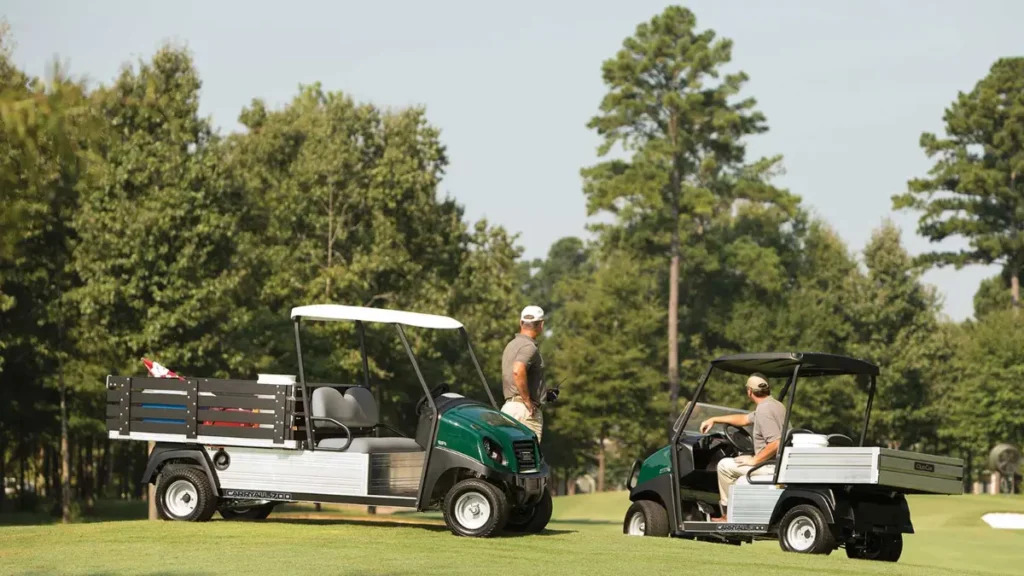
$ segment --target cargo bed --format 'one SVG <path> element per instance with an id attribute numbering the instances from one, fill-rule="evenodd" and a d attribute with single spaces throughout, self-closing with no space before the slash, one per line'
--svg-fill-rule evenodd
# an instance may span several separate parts
<path id="1" fill-rule="evenodd" d="M 795 447 L 787 446 L 784 452 L 778 478 L 779 484 L 832 484 L 875 485 L 909 493 L 942 494 L 958 495 L 963 493 L 963 480 L 964 462 L 959 459 L 877 447 Z"/>
<path id="2" fill-rule="evenodd" d="M 107 392 L 106 421 L 109 439 L 117 439 L 233 446 L 295 448 L 306 439 L 302 397 L 296 397 L 295 386 L 251 381 L 200 378 L 180 379 L 108 376 L 106 384 Z"/>

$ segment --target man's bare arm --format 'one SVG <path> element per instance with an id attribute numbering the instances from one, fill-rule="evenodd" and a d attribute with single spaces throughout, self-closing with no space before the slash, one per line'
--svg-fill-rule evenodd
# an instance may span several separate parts
<path id="1" fill-rule="evenodd" d="M 534 411 L 534 407 L 530 398 L 527 380 L 527 367 L 525 363 L 517 361 L 513 363 L 513 377 L 515 384 L 520 396 L 523 400 L 526 407 L 531 415 Z"/>
<path id="2" fill-rule="evenodd" d="M 702 433 L 706 433 L 715 423 L 728 424 L 741 427 L 749 425 L 752 421 L 750 414 L 735 414 L 733 415 L 728 415 L 712 417 L 707 419 L 702 422 L 700 429 Z"/>
<path id="3" fill-rule="evenodd" d="M 774 458 L 778 450 L 781 441 L 777 439 L 765 445 L 765 446 L 759 453 L 755 455 L 750 465 L 756 465 L 771 459 Z"/>

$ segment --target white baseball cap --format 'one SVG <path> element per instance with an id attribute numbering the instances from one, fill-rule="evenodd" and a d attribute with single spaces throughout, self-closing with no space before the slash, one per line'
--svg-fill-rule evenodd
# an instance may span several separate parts
<path id="1" fill-rule="evenodd" d="M 543 309 L 538 306 L 531 305 L 524 308 L 521 313 L 521 322 L 532 322 L 543 321 L 545 318 Z"/>

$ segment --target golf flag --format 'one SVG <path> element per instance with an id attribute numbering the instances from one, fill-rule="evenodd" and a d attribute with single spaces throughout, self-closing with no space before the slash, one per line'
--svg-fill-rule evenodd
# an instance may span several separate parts
<path id="1" fill-rule="evenodd" d="M 144 357 L 141 359 L 149 374 L 156 378 L 176 378 L 182 380 L 186 379 L 158 363 Z"/>

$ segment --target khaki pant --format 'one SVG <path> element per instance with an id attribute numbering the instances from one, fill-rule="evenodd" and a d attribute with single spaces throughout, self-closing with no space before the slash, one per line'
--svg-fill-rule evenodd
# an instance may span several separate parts
<path id="1" fill-rule="evenodd" d="M 516 401 L 506 401 L 502 407 L 501 411 L 511 416 L 535 433 L 539 442 L 541 440 L 543 423 L 543 417 L 540 407 L 535 405 L 535 409 L 532 417 L 528 412 L 526 406 L 522 402 Z"/>
<path id="2" fill-rule="evenodd" d="M 717 466 L 719 488 L 720 494 L 720 503 L 724 506 L 728 506 L 729 487 L 734 484 L 747 484 L 746 477 L 747 472 L 754 466 L 737 464 L 735 458 L 725 458 L 720 460 Z M 774 465 L 765 465 L 754 472 L 751 476 L 755 477 L 770 476 L 774 474 Z"/>

